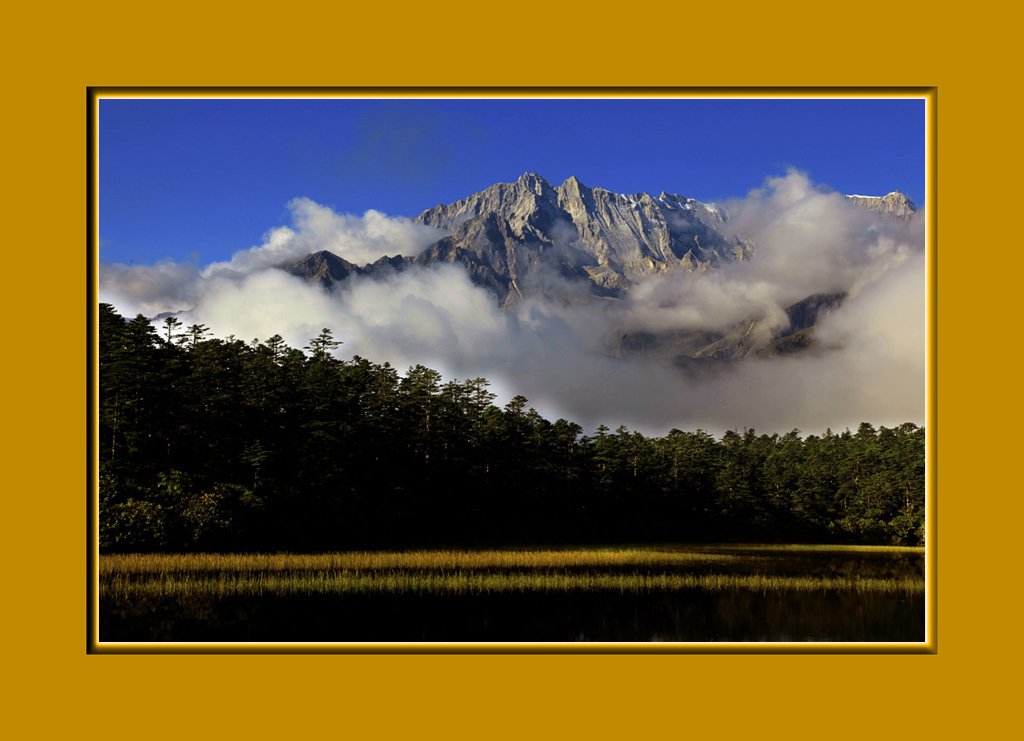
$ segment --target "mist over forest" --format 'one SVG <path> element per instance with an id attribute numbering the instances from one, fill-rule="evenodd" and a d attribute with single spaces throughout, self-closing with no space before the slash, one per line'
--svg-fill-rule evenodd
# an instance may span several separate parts
<path id="1" fill-rule="evenodd" d="M 401 375 L 392 367 L 359 357 L 336 359 L 337 342 L 325 328 L 303 349 L 289 347 L 278 334 L 261 343 L 207 338 L 203 325 L 182 326 L 173 316 L 166 319 L 163 338 L 142 314 L 129 321 L 106 303 L 99 310 L 99 544 L 102 551 L 303 551 L 395 548 L 563 545 L 571 543 L 741 541 L 918 545 L 924 541 L 925 429 L 908 422 L 891 429 L 863 423 L 854 431 L 803 436 L 797 429 L 783 435 L 728 432 L 718 439 L 706 432 L 672 429 L 666 436 L 650 437 L 621 425 L 613 430 L 601 424 L 592 435 L 571 419 L 546 420 L 520 395 L 499 406 L 486 378 L 448 379 L 420 364 Z"/>
<path id="2" fill-rule="evenodd" d="M 601 424 L 659 436 L 673 429 L 778 433 L 856 430 L 862 422 L 888 427 L 925 422 L 926 336 L 926 281 L 925 218 L 898 220 L 850 204 L 842 195 L 795 170 L 740 198 L 720 205 L 730 216 L 721 233 L 750 240 L 757 245 L 750 259 L 725 264 L 712 271 L 656 273 L 638 280 L 621 300 L 568 300 L 587 289 L 573 280 L 536 270 L 530 277 L 534 284 L 521 301 L 505 309 L 458 264 L 436 263 L 373 276 L 354 275 L 326 289 L 278 267 L 324 249 L 360 266 L 394 254 L 414 256 L 446 235 L 444 231 L 413 220 L 372 211 L 355 216 L 299 196 L 289 203 L 290 224 L 269 230 L 260 244 L 236 251 L 230 260 L 203 265 L 169 260 L 150 265 L 100 264 L 98 297 L 127 318 L 140 314 L 153 320 L 172 312 L 184 325 L 205 324 L 215 337 L 265 341 L 276 334 L 291 347 L 302 348 L 326 326 L 341 344 L 338 357 L 358 356 L 393 367 L 400 375 L 417 364 L 436 369 L 446 380 L 485 377 L 501 405 L 520 395 L 546 419 L 569 418 L 591 433 Z M 843 303 L 814 327 L 814 348 L 804 352 L 718 364 L 712 372 L 685 372 L 668 357 L 619 352 L 625 333 L 720 332 L 751 317 L 758 317 L 757 331 L 767 331 L 786 321 L 785 308 L 811 294 L 846 294 Z"/>

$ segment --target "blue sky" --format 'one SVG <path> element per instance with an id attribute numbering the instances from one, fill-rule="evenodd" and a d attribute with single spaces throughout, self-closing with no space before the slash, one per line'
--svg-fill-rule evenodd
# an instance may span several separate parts
<path id="1" fill-rule="evenodd" d="M 102 261 L 147 264 L 168 258 L 205 264 L 260 243 L 266 231 L 289 222 L 288 201 L 305 196 L 342 213 L 361 214 L 372 208 L 392 216 L 413 216 L 438 203 L 459 200 L 496 182 L 511 182 L 525 172 L 536 172 L 557 185 L 573 174 L 586 184 L 624 193 L 667 191 L 710 202 L 740 196 L 793 166 L 841 192 L 878 196 L 899 189 L 921 206 L 925 193 L 925 104 L 923 100 L 813 99 L 724 100 L 720 99 L 373 99 L 109 99 L 99 103 L 99 227 Z"/>

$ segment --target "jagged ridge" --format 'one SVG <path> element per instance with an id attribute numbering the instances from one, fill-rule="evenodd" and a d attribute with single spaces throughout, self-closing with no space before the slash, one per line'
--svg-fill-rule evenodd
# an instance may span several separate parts
<path id="1" fill-rule="evenodd" d="M 354 274 L 375 274 L 385 270 L 452 261 L 464 265 L 474 282 L 493 290 L 504 309 L 539 289 L 552 274 L 577 282 L 594 298 L 619 298 L 643 276 L 668 271 L 700 272 L 716 268 L 728 261 L 749 259 L 754 245 L 740 239 L 724 237 L 719 230 L 728 218 L 721 208 L 673 193 L 622 195 L 600 188 L 589 188 L 573 176 L 556 188 L 540 176 L 529 172 L 513 183 L 499 183 L 456 203 L 439 205 L 425 211 L 415 220 L 451 233 L 414 257 L 386 257 L 362 268 L 329 253 L 318 253 L 280 267 L 327 287 Z"/>
<path id="2" fill-rule="evenodd" d="M 527 293 L 530 274 L 543 263 L 547 271 L 584 281 L 596 296 L 619 296 L 640 278 L 653 273 L 675 270 L 690 272 L 712 269 L 727 261 L 749 258 L 753 245 L 725 237 L 718 231 L 727 217 L 718 207 L 666 192 L 655 198 L 648 194 L 622 195 L 600 188 L 589 188 L 573 176 L 556 188 L 537 174 L 526 173 L 514 183 L 498 183 L 462 201 L 435 206 L 417 217 L 419 222 L 449 231 L 451 235 L 416 258 L 418 263 L 447 259 L 475 263 L 480 279 L 496 292 L 505 307 Z"/>
<path id="3" fill-rule="evenodd" d="M 845 198 L 865 208 L 909 220 L 917 211 L 915 204 L 904 194 L 898 191 L 893 191 L 884 196 L 847 195 Z"/>
<path id="4" fill-rule="evenodd" d="M 618 194 L 599 187 L 589 188 L 574 176 L 556 187 L 535 173 L 526 173 L 513 183 L 497 183 L 465 199 L 426 210 L 415 220 L 450 233 L 417 255 L 386 257 L 361 267 L 323 250 L 281 268 L 327 287 L 354 274 L 377 276 L 412 266 L 444 262 L 461 264 L 474 282 L 491 290 L 505 309 L 532 293 L 555 292 L 552 297 L 563 301 L 620 298 L 639 280 L 654 273 L 711 271 L 729 262 L 750 259 L 756 246 L 749 241 L 721 234 L 729 215 L 722 208 L 676 194 Z M 722 334 L 684 332 L 656 335 L 626 332 L 610 350 L 614 353 L 653 352 L 689 358 L 718 360 L 795 351 L 811 346 L 814 323 L 841 303 L 843 294 L 809 296 L 786 310 L 790 325 L 767 337 L 763 331 L 753 332 L 760 320 L 753 318 Z M 917 208 L 903 193 L 895 192 L 879 197 L 853 195 L 844 197 L 865 208 L 909 220 Z M 552 285 L 551 275 L 571 281 L 576 290 L 566 290 L 565 283 Z"/>

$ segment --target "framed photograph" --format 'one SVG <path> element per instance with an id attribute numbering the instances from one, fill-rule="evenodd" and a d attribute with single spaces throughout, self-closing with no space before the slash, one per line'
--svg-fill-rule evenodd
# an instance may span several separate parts
<path id="1" fill-rule="evenodd" d="M 750 650 L 930 650 L 927 458 L 929 351 L 929 199 L 934 189 L 935 90 L 817 90 L 570 89 L 310 91 L 92 90 L 96 381 L 93 635 L 96 650 L 276 650 L 485 651 Z"/>
<path id="2" fill-rule="evenodd" d="M 997 215 L 1015 191 L 1012 143 L 1017 135 L 1005 79 L 1014 62 L 1013 24 L 995 22 L 992 14 L 956 14 L 911 4 L 870 8 L 800 4 L 615 8 L 539 5 L 496 8 L 461 3 L 411 8 L 363 4 L 239 10 L 231 6 L 101 4 L 46 13 L 25 5 L 10 9 L 4 129 L 8 149 L 10 308 L 5 360 L 8 404 L 4 629 L 9 645 L 8 724 L 26 736 L 80 733 L 83 722 L 114 738 L 325 737 L 506 739 L 704 735 L 829 735 L 839 739 L 927 735 L 938 731 L 998 737 L 1011 722 L 1016 656 L 1012 611 L 992 607 L 1015 560 L 1015 540 L 992 525 L 1014 521 L 1017 510 L 1013 416 L 1016 358 L 1006 332 L 1018 259 Z M 378 211 L 383 227 L 535 173 L 557 190 L 573 175 L 583 186 L 625 196 L 670 194 L 722 206 L 787 179 L 791 165 L 817 194 L 876 196 L 901 191 L 925 217 L 928 243 L 926 417 L 869 421 L 877 434 L 910 421 L 926 430 L 925 641 L 886 643 L 653 641 L 433 644 L 386 649 L 383 643 L 246 645 L 246 639 L 177 644 L 170 640 L 99 641 L 99 469 L 97 385 L 99 300 L 101 262 L 151 268 L 168 257 L 168 275 L 232 260 L 282 228 L 302 233 L 293 200 L 308 198 L 308 213 L 369 229 L 368 210 Z M 423 199 L 397 207 L 367 178 L 371 203 L 332 191 L 289 187 L 266 206 L 233 208 L 196 230 L 153 221 L 171 240 L 151 253 L 115 252 L 126 237 L 104 232 L 102 127 L 96 95 L 143 99 L 265 97 L 418 98 L 664 98 L 694 94 L 730 98 L 926 96 L 925 191 L 906 182 L 856 183 L 781 153 L 741 183 L 711 188 L 666 177 L 624 184 L 600 173 L 601 156 L 564 164 L 524 163 L 451 189 L 417 188 Z M 358 351 L 376 367 L 388 360 L 357 348 L 349 325 L 323 323 L 286 338 L 287 327 L 241 335 L 227 309 L 215 321 L 183 316 L 180 331 L 206 323 L 204 339 L 264 343 L 275 335 L 306 356 L 326 325 L 335 360 L 349 362 Z M 441 123 L 440 135 L 457 144 L 425 151 L 415 129 L 404 132 L 405 150 L 431 169 L 482 147 L 480 130 Z M 544 420 L 575 422 L 597 437 L 582 414 L 547 407 L 537 387 L 505 388 L 492 368 L 484 377 L 499 412 L 519 393 Z M 136 204 L 182 187 L 178 175 L 138 161 Z M 202 199 L 221 200 L 220 156 L 245 145 L 228 131 L 220 154 L 210 148 Z M 741 419 L 707 431 L 719 445 L 725 432 L 774 434 L 767 421 Z M 193 308 L 191 304 L 151 310 L 136 303 L 117 307 L 129 323 L 139 311 L 165 331 L 163 313 Z M 636 418 L 614 415 L 607 437 L 621 425 L 651 441 L 672 431 L 644 428 Z M 614 341 L 629 346 L 628 364 L 657 350 L 637 331 Z M 349 145 L 334 137 L 322 164 L 359 163 Z M 442 315 L 424 313 L 422 325 L 399 327 L 414 339 L 443 327 Z M 472 371 L 418 361 L 441 374 L 444 383 L 473 381 Z M 292 140 L 294 163 L 320 159 L 313 140 Z M 661 151 L 701 152 L 705 141 L 667 137 Z M 601 129 L 602 120 L 557 119 L 555 130 Z M 472 304 L 454 318 L 464 320 L 491 317 L 492 306 Z M 197 239 L 227 226 L 242 232 L 220 234 L 221 255 Z M 857 434 L 861 420 L 827 422 L 834 435 Z M 165 477 L 164 489 L 188 490 L 190 479 Z M 824 432 L 799 420 L 800 442 Z M 622 405 L 636 390 L 624 384 L 612 390 Z M 399 121 L 390 128 L 391 142 L 403 137 Z M 712 408 L 712 399 L 696 399 L 694 410 Z M 186 151 L 179 174 L 196 166 Z M 505 352 L 511 371 L 525 362 Z M 634 152 L 652 151 L 637 139 Z"/>

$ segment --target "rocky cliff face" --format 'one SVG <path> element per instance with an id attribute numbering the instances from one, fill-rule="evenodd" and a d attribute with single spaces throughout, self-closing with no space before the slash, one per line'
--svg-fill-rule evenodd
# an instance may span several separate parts
<path id="1" fill-rule="evenodd" d="M 564 302 L 622 298 L 636 282 L 651 274 L 672 272 L 699 273 L 714 270 L 730 262 L 747 260 L 753 255 L 756 245 L 740 238 L 724 236 L 721 230 L 729 216 L 721 207 L 674 194 L 617 194 L 601 188 L 589 188 L 573 176 L 557 187 L 529 172 L 513 183 L 499 183 L 456 203 L 440 204 L 422 213 L 416 221 L 447 231 L 448 235 L 414 257 L 384 257 L 369 265 L 357 266 L 329 252 L 318 252 L 281 268 L 327 287 L 354 274 L 377 276 L 412 266 L 445 262 L 462 264 L 474 282 L 491 290 L 506 310 L 528 295 L 542 293 Z M 785 309 L 786 319 L 776 318 L 777 330 L 770 330 L 765 318 L 753 317 L 724 333 L 688 332 L 653 334 L 638 332 L 622 334 L 608 349 L 613 354 L 655 354 L 674 357 L 684 365 L 803 350 L 813 344 L 814 324 L 841 304 L 844 294 L 815 294 Z M 879 197 L 853 195 L 845 197 L 856 205 L 902 219 L 911 219 L 917 207 L 901 192 Z"/>
<path id="2" fill-rule="evenodd" d="M 718 230 L 727 218 L 720 208 L 666 192 L 655 198 L 648 194 L 622 195 L 599 188 L 589 188 L 573 176 L 556 188 L 536 174 L 525 174 L 514 183 L 499 183 L 464 200 L 431 208 L 419 216 L 419 222 L 449 231 L 451 235 L 415 258 L 415 262 L 457 261 L 466 264 L 475 279 L 496 291 L 504 307 L 514 303 L 530 290 L 531 273 L 542 270 L 585 282 L 595 296 L 620 296 L 639 279 L 652 273 L 682 270 L 687 272 L 711 270 L 726 261 L 747 259 L 754 247 L 737 239 L 726 239 Z"/>
<path id="3" fill-rule="evenodd" d="M 322 250 L 311 254 L 296 262 L 280 266 L 285 271 L 305 278 L 324 287 L 328 287 L 333 284 L 361 271 L 358 266 L 326 250 Z"/>
<path id="4" fill-rule="evenodd" d="M 749 241 L 721 234 L 729 215 L 722 208 L 676 194 L 617 194 L 599 187 L 589 188 L 573 176 L 556 188 L 539 175 L 527 173 L 513 183 L 499 183 L 456 203 L 440 204 L 424 212 L 415 220 L 450 233 L 415 257 L 385 257 L 368 266 L 357 266 L 325 251 L 281 267 L 327 286 L 354 274 L 374 274 L 417 264 L 447 262 L 463 264 L 473 280 L 494 292 L 505 308 L 546 284 L 545 278 L 554 275 L 579 282 L 592 297 L 622 297 L 637 281 L 652 274 L 678 271 L 689 273 L 711 271 L 729 262 L 750 259 L 756 247 Z M 859 206 L 909 220 L 917 209 L 903 193 L 895 192 L 879 197 L 853 195 L 845 197 Z"/>
<path id="5" fill-rule="evenodd" d="M 844 197 L 862 207 L 875 211 L 888 214 L 903 219 L 910 219 L 918 211 L 915 205 L 905 194 L 895 191 L 883 196 L 848 195 Z"/>
<path id="6" fill-rule="evenodd" d="M 393 257 L 383 257 L 374 262 L 364 266 L 359 266 L 325 250 L 320 250 L 294 262 L 277 266 L 282 270 L 306 279 L 327 289 L 352 275 L 381 275 L 391 271 L 402 269 L 406 263 L 406 259 L 400 255 Z"/>

